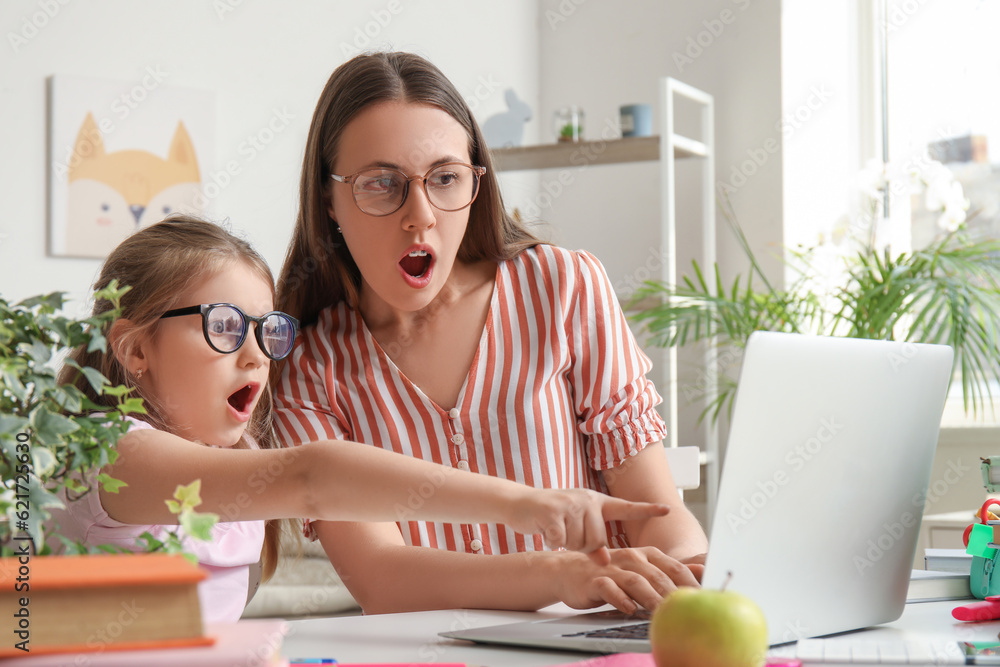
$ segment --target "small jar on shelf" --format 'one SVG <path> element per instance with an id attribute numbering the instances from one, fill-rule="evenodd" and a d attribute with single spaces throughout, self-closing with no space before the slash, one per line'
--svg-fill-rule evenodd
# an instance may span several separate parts
<path id="1" fill-rule="evenodd" d="M 574 105 L 557 109 L 554 115 L 554 129 L 558 141 L 563 142 L 573 142 L 582 141 L 583 137 L 584 115 L 582 108 Z"/>

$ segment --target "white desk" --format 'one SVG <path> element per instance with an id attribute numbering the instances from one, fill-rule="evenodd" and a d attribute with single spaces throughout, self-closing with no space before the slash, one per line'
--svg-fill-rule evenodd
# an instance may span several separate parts
<path id="1" fill-rule="evenodd" d="M 545 618 L 553 618 L 577 612 L 564 605 L 554 605 L 538 612 L 514 612 L 479 610 L 450 610 L 298 620 L 289 621 L 289 632 L 283 644 L 282 655 L 288 658 L 319 657 L 334 658 L 341 662 L 385 662 L 464 663 L 489 667 L 523 666 L 532 667 L 570 663 L 587 658 L 590 654 L 582 653 L 513 648 L 480 645 L 439 637 L 439 632 Z"/>
<path id="2" fill-rule="evenodd" d="M 590 654 L 477 645 L 438 637 L 437 632 L 548 617 L 555 617 L 576 612 L 563 605 L 555 605 L 537 613 L 469 610 L 455 610 L 301 620 L 292 621 L 282 652 L 285 657 L 329 657 L 344 662 L 456 662 L 489 667 L 540 667 L 575 662 L 587 658 Z M 968 600 L 908 604 L 901 620 L 863 631 L 866 639 L 895 639 L 987 641 L 997 639 L 1000 621 L 972 624 L 953 620 L 950 610 Z M 835 637 L 837 642 L 857 640 L 857 633 Z"/>

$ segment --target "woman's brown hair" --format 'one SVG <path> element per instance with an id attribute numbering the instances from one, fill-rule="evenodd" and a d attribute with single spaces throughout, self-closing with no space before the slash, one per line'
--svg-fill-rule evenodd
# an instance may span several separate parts
<path id="1" fill-rule="evenodd" d="M 89 350 L 84 346 L 73 350 L 68 356 L 82 366 L 96 368 L 113 384 L 132 387 L 132 396 L 142 397 L 147 415 L 133 415 L 161 431 L 173 432 L 155 398 L 144 393 L 140 384 L 121 360 L 128 358 L 128 351 L 137 341 L 154 333 L 162 313 L 176 307 L 192 304 L 177 304 L 177 299 L 192 286 L 238 262 L 242 262 L 273 287 L 273 276 L 266 262 L 248 242 L 235 236 L 216 224 L 190 216 L 176 215 L 136 232 L 124 240 L 106 259 L 93 289 L 101 290 L 117 279 L 119 285 L 131 287 L 121 298 L 119 319 L 127 319 L 133 325 L 115 339 L 111 339 L 111 325 L 102 333 L 109 338 L 108 350 Z M 265 388 L 238 447 L 248 448 L 247 438 L 252 438 L 261 448 L 273 448 L 277 446 L 272 429 L 272 394 Z M 117 399 L 107 395 L 98 395 L 86 378 L 73 367 L 66 365 L 60 371 L 59 383 L 75 385 L 95 403 L 113 410 Z M 265 579 L 272 574 L 277 562 L 277 551 L 281 525 L 280 521 L 267 521 L 263 554 Z M 114 305 L 104 298 L 94 302 L 93 315 L 110 311 Z"/>
<path id="2" fill-rule="evenodd" d="M 487 168 L 476 199 L 471 206 L 468 227 L 458 253 L 458 260 L 465 262 L 485 260 L 504 261 L 541 242 L 528 230 L 505 211 L 489 151 L 478 124 L 460 93 L 438 68 L 422 57 L 408 53 L 395 52 L 359 55 L 334 70 L 321 95 L 310 125 L 300 185 L 300 207 L 293 235 L 278 282 L 277 307 L 300 320 L 303 326 L 314 323 L 321 309 L 342 301 L 356 307 L 361 275 L 328 213 L 330 178 L 344 128 L 360 112 L 375 104 L 391 101 L 432 105 L 446 112 L 464 128 L 468 137 L 471 163 Z"/>

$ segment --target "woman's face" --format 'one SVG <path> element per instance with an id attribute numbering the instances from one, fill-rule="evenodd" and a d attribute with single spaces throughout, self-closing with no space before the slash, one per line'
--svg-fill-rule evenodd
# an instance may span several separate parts
<path id="1" fill-rule="evenodd" d="M 395 310 L 413 312 L 427 306 L 440 291 L 450 275 L 468 224 L 470 207 L 450 212 L 435 207 L 428 199 L 427 193 L 419 180 L 410 181 L 406 199 L 399 209 L 389 215 L 376 216 L 363 212 L 355 202 L 351 184 L 331 180 L 329 214 L 342 231 L 346 244 L 362 275 L 362 301 L 375 296 Z M 348 176 L 372 167 L 396 169 L 409 178 L 422 177 L 435 167 L 448 162 L 470 163 L 469 139 L 463 127 L 445 111 L 430 105 L 392 101 L 378 104 L 364 110 L 348 123 L 340 139 L 334 174 Z"/>

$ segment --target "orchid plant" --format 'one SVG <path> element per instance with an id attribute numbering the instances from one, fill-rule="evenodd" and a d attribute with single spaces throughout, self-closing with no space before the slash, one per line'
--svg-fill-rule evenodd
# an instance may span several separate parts
<path id="1" fill-rule="evenodd" d="M 750 262 L 749 273 L 724 286 L 718 265 L 711 269 L 711 281 L 698 263 L 674 285 L 650 280 L 636 292 L 627 309 L 656 345 L 668 347 L 713 343 L 727 350 L 741 351 L 752 331 L 765 330 L 952 345 L 966 413 L 981 414 L 992 401 L 992 388 L 1000 379 L 1000 241 L 975 235 L 967 226 L 968 199 L 945 165 L 927 159 L 898 169 L 891 165 L 871 165 L 861 173 L 863 210 L 842 232 L 841 244 L 852 250 L 835 254 L 836 272 L 816 265 L 817 248 L 787 250 L 786 262 L 795 270 L 787 288 L 775 287 L 761 269 L 727 201 L 719 206 Z M 925 207 L 936 214 L 941 233 L 926 247 L 896 251 L 875 233 L 885 227 L 880 214 L 885 193 L 922 194 Z M 705 369 L 718 379 L 715 396 L 698 396 L 707 406 L 701 416 L 716 420 L 723 410 L 730 411 L 736 388 L 736 364 L 727 364 L 717 369 Z M 732 353 L 718 355 L 731 360 Z"/>

